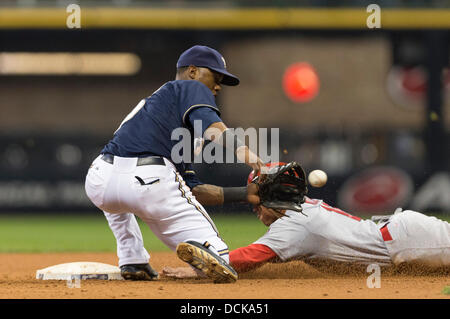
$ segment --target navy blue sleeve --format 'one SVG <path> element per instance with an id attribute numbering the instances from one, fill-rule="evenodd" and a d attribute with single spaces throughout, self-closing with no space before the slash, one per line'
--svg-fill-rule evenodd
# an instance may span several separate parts
<path id="1" fill-rule="evenodd" d="M 203 121 L 202 122 L 202 134 L 211 123 L 214 123 L 206 119 L 213 113 L 215 113 L 214 122 L 221 121 L 219 117 L 220 111 L 215 102 L 215 98 L 210 89 L 204 84 L 195 80 L 181 80 L 179 81 L 175 81 L 179 91 L 179 98 L 178 105 L 183 124 L 189 127 L 194 127 L 193 117 L 191 118 L 193 112 L 199 109 L 205 110 L 209 109 L 214 111 L 203 114 L 203 112 L 196 112 L 195 119 Z M 204 119 L 206 123 L 203 123 Z M 206 127 L 203 125 L 209 125 Z"/>
<path id="2" fill-rule="evenodd" d="M 210 108 L 206 107 L 200 107 L 202 108 L 197 108 L 189 113 L 189 122 L 192 127 L 196 128 L 199 124 L 195 125 L 195 121 L 200 121 L 201 125 L 201 132 L 196 132 L 195 131 L 196 135 L 201 135 L 195 137 L 203 137 L 204 131 L 212 124 L 218 122 L 222 122 L 216 111 Z"/>
<path id="3" fill-rule="evenodd" d="M 183 178 L 186 183 L 190 188 L 192 190 L 195 186 L 204 184 L 204 183 L 200 181 L 195 172 L 193 169 L 191 164 L 186 164 L 185 167 L 185 171 L 181 174 Z"/>

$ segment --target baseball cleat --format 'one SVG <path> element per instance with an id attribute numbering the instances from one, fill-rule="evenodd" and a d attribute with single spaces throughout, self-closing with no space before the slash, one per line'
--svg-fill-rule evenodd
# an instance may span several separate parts
<path id="1" fill-rule="evenodd" d="M 214 283 L 233 283 L 239 278 L 235 270 L 221 258 L 199 243 L 193 241 L 189 241 L 178 244 L 176 251 L 179 258 L 185 262 L 189 263 L 190 265 L 203 272 L 209 278 L 213 279 Z"/>
<path id="2" fill-rule="evenodd" d="M 126 280 L 145 281 L 149 281 L 158 279 L 159 274 L 147 263 L 148 264 L 134 264 L 122 265 L 120 268 L 122 277 Z"/>

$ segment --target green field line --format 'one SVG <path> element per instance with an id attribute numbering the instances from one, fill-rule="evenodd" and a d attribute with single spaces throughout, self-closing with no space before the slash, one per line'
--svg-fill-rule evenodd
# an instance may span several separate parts
<path id="1" fill-rule="evenodd" d="M 100 213 L 79 215 L 37 215 L 33 214 L 23 215 L 0 215 L 0 253 L 54 252 L 116 252 L 116 242 L 104 216 Z M 250 212 L 232 215 L 219 214 L 210 214 L 219 231 L 220 235 L 231 249 L 248 245 L 263 235 L 268 229 Z M 138 219 L 139 224 L 143 235 L 145 247 L 149 252 L 156 251 L 170 251 L 167 247 L 153 234 L 147 225 Z M 450 215 L 438 216 L 438 217 L 450 222 Z"/>

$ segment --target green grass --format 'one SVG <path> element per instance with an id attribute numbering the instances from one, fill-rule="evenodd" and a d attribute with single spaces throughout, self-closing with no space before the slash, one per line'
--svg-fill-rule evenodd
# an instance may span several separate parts
<path id="1" fill-rule="evenodd" d="M 0 216 L 0 252 L 116 252 L 116 242 L 103 214 L 93 215 L 64 216 L 52 215 L 6 215 Z M 252 213 L 237 215 L 211 215 L 222 237 L 231 249 L 250 244 L 266 232 L 267 228 L 259 222 Z M 146 249 L 150 251 L 169 251 L 169 249 L 155 237 L 146 224 L 138 219 L 143 236 Z"/>
<path id="2" fill-rule="evenodd" d="M 104 216 L 100 212 L 86 215 L 39 215 L 35 214 L 21 215 L 0 215 L 0 253 L 5 252 L 116 252 L 116 242 Z M 222 237 L 231 249 L 247 245 L 253 242 L 265 233 L 267 229 L 251 212 L 235 215 L 215 214 L 211 215 Z M 169 249 L 156 238 L 145 223 L 138 220 L 143 235 L 145 247 L 149 251 L 169 251 Z M 450 215 L 443 215 L 438 217 L 450 222 Z"/>

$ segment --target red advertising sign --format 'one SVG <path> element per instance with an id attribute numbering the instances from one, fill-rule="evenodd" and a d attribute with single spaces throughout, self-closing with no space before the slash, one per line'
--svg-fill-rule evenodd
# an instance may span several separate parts
<path id="1" fill-rule="evenodd" d="M 338 198 L 339 206 L 348 211 L 355 213 L 367 213 L 378 214 L 392 213 L 397 207 L 401 207 L 409 201 L 413 191 L 413 184 L 411 178 L 406 173 L 399 169 L 394 167 L 375 167 L 363 171 L 353 176 L 343 184 L 338 193 Z"/>

